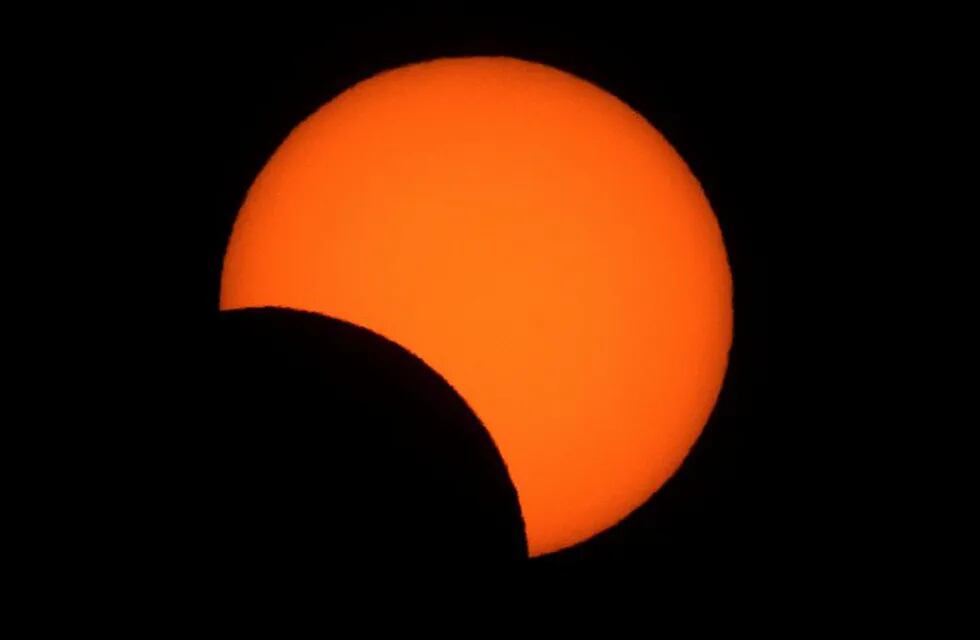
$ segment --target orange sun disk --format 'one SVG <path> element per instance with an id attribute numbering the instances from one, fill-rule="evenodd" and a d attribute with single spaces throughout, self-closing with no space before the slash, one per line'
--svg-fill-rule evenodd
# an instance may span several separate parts
<path id="1" fill-rule="evenodd" d="M 616 523 L 647 499 L 674 473 L 705 425 L 720 390 L 732 336 L 732 283 L 722 236 L 706 197 L 682 159 L 650 124 L 615 97 L 582 80 L 547 66 L 506 58 L 442 59 L 392 70 L 359 83 L 318 110 L 291 133 L 257 177 L 238 215 L 224 261 L 220 308 L 278 306 L 313 311 L 361 325 L 403 345 L 441 374 L 473 408 L 496 442 L 517 488 L 532 556 L 573 545 Z"/>

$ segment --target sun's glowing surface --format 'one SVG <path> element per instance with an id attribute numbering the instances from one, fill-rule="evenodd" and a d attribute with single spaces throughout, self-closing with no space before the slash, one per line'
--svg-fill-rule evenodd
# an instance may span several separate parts
<path id="1" fill-rule="evenodd" d="M 496 442 L 518 491 L 532 556 L 554 551 L 583 540 L 619 521 L 656 491 L 677 468 L 705 425 L 723 380 L 732 333 L 731 278 L 720 228 L 698 183 L 680 157 L 649 123 L 613 96 L 584 81 L 549 67 L 507 58 L 459 58 L 401 67 L 361 82 L 322 107 L 291 133 L 256 179 L 238 216 L 225 258 L 220 305 L 224 309 L 274 305 L 318 312 L 367 327 L 411 350 L 448 380 L 476 412 Z"/>

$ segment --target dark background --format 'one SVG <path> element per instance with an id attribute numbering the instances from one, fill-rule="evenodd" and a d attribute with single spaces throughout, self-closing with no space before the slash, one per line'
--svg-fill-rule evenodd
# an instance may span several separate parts
<path id="1" fill-rule="evenodd" d="M 146 468 L 160 469 L 182 454 L 180 444 L 164 444 L 134 426 L 152 423 L 151 433 L 165 432 L 168 424 L 195 424 L 197 402 L 181 398 L 183 381 L 199 377 L 217 305 L 222 256 L 233 220 L 250 184 L 272 152 L 296 124 L 345 88 L 384 69 L 444 55 L 507 55 L 548 64 L 589 80 L 625 101 L 662 132 L 698 176 L 723 229 L 735 284 L 735 338 L 724 388 L 706 430 L 677 474 L 645 505 L 620 524 L 586 543 L 531 563 L 543 573 L 611 567 L 634 572 L 695 565 L 711 571 L 731 567 L 756 571 L 793 567 L 812 552 L 801 542 L 799 525 L 791 516 L 800 502 L 789 470 L 800 457 L 797 433 L 805 418 L 784 391 L 789 370 L 776 371 L 772 356 L 777 336 L 788 333 L 774 318 L 794 314 L 780 296 L 797 285 L 779 261 L 788 243 L 808 243 L 808 218 L 801 214 L 798 178 L 820 162 L 813 152 L 799 153 L 821 135 L 813 119 L 826 95 L 806 88 L 821 77 L 820 50 L 796 42 L 794 30 L 732 29 L 717 21 L 711 26 L 664 16 L 625 16 L 568 23 L 520 17 L 454 16 L 410 13 L 321 22 L 311 31 L 280 25 L 241 30 L 216 24 L 133 30 L 93 45 L 98 55 L 80 65 L 93 73 L 84 94 L 100 105 L 84 150 L 98 149 L 99 165 L 121 200 L 120 213 L 94 217 L 111 249 L 93 257 L 110 292 L 93 325 L 93 349 L 112 342 L 117 378 L 111 384 L 120 404 L 111 413 L 131 426 L 113 432 L 113 447 L 130 447 L 129 472 L 143 477 Z M 111 146 L 100 122 L 110 122 L 115 132 Z M 152 493 L 166 495 L 167 483 L 158 483 Z"/>

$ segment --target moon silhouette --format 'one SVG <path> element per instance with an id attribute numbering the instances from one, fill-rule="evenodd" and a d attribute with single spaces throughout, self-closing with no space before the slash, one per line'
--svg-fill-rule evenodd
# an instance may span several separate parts
<path id="1" fill-rule="evenodd" d="M 190 508 L 199 535 L 195 537 L 198 564 L 210 566 L 233 584 L 280 584 L 306 573 L 335 576 L 374 570 L 451 568 L 479 572 L 517 566 L 527 560 L 528 550 L 517 496 L 502 460 L 489 435 L 468 406 L 439 375 L 401 347 L 368 330 L 317 314 L 284 309 L 260 308 L 219 313 L 208 334 L 205 372 L 209 392 L 199 406 L 198 417 L 181 472 L 188 489 L 180 501 Z"/>
<path id="2" fill-rule="evenodd" d="M 732 335 L 732 281 L 721 231 L 704 192 L 684 161 L 654 127 L 618 99 L 586 81 L 544 65 L 509 58 L 477 57 L 441 59 L 390 70 L 357 84 L 316 111 L 289 135 L 254 181 L 236 220 L 223 263 L 220 309 L 276 306 L 317 313 L 368 329 L 408 349 L 451 384 L 491 434 L 518 494 L 531 556 L 572 546 L 615 524 L 650 497 L 680 465 L 709 418 L 724 377 Z"/>

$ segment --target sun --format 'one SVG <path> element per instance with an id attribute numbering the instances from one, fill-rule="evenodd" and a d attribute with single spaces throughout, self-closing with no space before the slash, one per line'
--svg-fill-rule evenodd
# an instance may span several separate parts
<path id="1" fill-rule="evenodd" d="M 677 469 L 709 418 L 724 378 L 733 327 L 732 281 L 722 234 L 705 194 L 684 161 L 656 129 L 620 100 L 584 80 L 543 65 L 509 58 L 478 57 L 443 59 L 393 69 L 359 83 L 320 108 L 289 135 L 256 178 L 239 213 L 225 254 L 220 303 L 222 309 L 274 306 L 317 312 L 371 329 L 410 350 L 442 375 L 466 400 L 494 438 L 518 493 L 532 556 L 571 546 L 616 523 L 651 496 Z"/>

